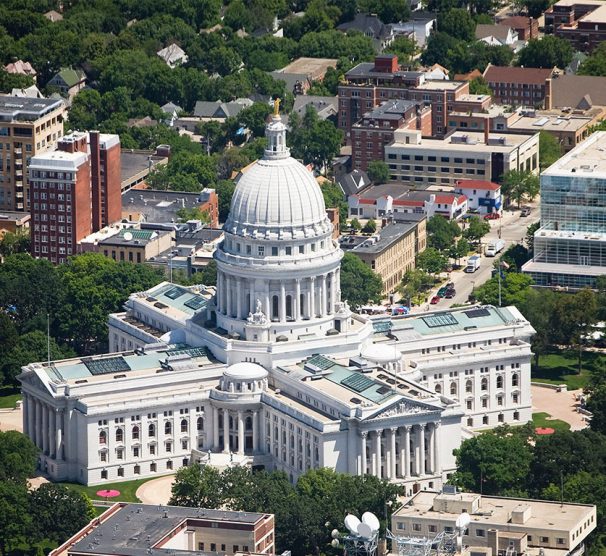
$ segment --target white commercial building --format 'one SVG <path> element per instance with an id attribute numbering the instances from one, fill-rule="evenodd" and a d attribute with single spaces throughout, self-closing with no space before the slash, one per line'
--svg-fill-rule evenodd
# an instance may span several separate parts
<path id="1" fill-rule="evenodd" d="M 52 478 L 93 484 L 170 472 L 193 461 L 248 464 L 283 470 L 294 480 L 308 469 L 326 467 L 353 474 L 370 474 L 407 484 L 407 492 L 439 486 L 455 467 L 453 451 L 472 428 L 491 427 L 504 422 L 527 422 L 531 416 L 529 339 L 534 330 L 515 308 L 474 307 L 407 318 L 370 318 L 353 313 L 341 298 L 339 269 L 342 253 L 332 235 L 320 189 L 310 173 L 290 157 L 280 116 L 275 115 L 267 129 L 269 144 L 264 157 L 242 177 L 236 189 L 225 229 L 225 239 L 215 253 L 218 269 L 217 288 L 181 287 L 166 282 L 129 298 L 124 312 L 110 316 L 110 354 L 25 366 L 21 375 L 24 403 L 24 430 L 42 450 L 41 466 Z"/>

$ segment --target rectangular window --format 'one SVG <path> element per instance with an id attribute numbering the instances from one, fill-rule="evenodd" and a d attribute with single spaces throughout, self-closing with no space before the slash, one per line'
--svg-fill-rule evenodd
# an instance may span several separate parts
<path id="1" fill-rule="evenodd" d="M 258 246 L 258 255 L 260 256 L 264 256 L 264 246 Z"/>

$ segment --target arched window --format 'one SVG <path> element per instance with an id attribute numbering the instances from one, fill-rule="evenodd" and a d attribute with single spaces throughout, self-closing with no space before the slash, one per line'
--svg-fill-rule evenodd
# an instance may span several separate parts
<path id="1" fill-rule="evenodd" d="M 435 392 L 437 393 L 441 393 L 442 389 L 440 384 L 436 384 L 435 387 Z"/>
<path id="2" fill-rule="evenodd" d="M 305 308 L 305 295 L 306 294 L 302 293 L 300 295 L 298 311 L 299 315 L 296 316 L 304 315 L 305 311 L 304 306 Z"/>
<path id="3" fill-rule="evenodd" d="M 503 377 L 502 375 L 498 375 L 496 378 L 496 387 L 499 389 L 503 388 Z"/>
<path id="4" fill-rule="evenodd" d="M 202 417 L 198 417 L 197 422 L 197 430 L 200 431 L 204 430 L 204 420 Z"/>
<path id="5" fill-rule="evenodd" d="M 514 373 L 511 378 L 511 380 L 512 386 L 516 387 L 519 385 L 519 381 L 518 374 L 516 373 Z"/>
<path id="6" fill-rule="evenodd" d="M 485 376 L 481 381 L 481 390 L 484 391 L 488 390 L 488 380 Z"/>
<path id="7" fill-rule="evenodd" d="M 172 427 L 171 422 L 167 421 L 165 424 L 165 434 L 171 434 L 172 432 Z"/>
<path id="8" fill-rule="evenodd" d="M 132 439 L 135 440 L 139 440 L 140 436 L 140 430 L 138 426 L 134 426 L 132 429 Z"/>
<path id="9" fill-rule="evenodd" d="M 466 383 L 466 391 L 467 393 L 471 393 L 473 390 L 473 383 L 471 380 L 467 380 Z"/>
<path id="10" fill-rule="evenodd" d="M 272 297 L 272 320 L 278 320 L 279 318 L 279 299 L 277 295 L 276 295 Z"/>
<path id="11" fill-rule="evenodd" d="M 252 430 L 252 419 L 251 417 L 247 417 L 245 421 L 245 429 L 248 431 Z"/>
<path id="12" fill-rule="evenodd" d="M 107 435 L 106 431 L 100 431 L 99 436 L 99 444 L 103 444 L 103 445 L 107 443 Z"/>
<path id="13" fill-rule="evenodd" d="M 292 304 L 293 306 L 292 300 L 292 296 L 287 294 L 286 299 L 286 316 L 290 318 L 292 318 L 293 314 L 293 309 Z"/>
<path id="14" fill-rule="evenodd" d="M 457 386 L 456 382 L 452 382 L 450 385 L 450 395 L 456 395 L 457 393 Z"/>
<path id="15" fill-rule="evenodd" d="M 188 422 L 186 419 L 182 419 L 181 422 L 181 433 L 187 433 L 188 431 Z"/>
<path id="16" fill-rule="evenodd" d="M 148 436 L 151 437 L 155 437 L 156 435 L 156 429 L 155 424 L 151 423 L 150 423 L 148 427 Z"/>
<path id="17" fill-rule="evenodd" d="M 123 435 L 124 437 L 123 429 L 119 428 L 115 431 L 116 442 L 123 442 Z"/>

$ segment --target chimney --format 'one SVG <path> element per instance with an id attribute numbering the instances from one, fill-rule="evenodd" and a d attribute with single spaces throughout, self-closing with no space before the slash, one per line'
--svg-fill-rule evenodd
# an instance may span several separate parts
<path id="1" fill-rule="evenodd" d="M 488 145 L 489 143 L 490 129 L 491 121 L 490 117 L 485 120 L 484 131 L 484 141 L 485 145 Z"/>

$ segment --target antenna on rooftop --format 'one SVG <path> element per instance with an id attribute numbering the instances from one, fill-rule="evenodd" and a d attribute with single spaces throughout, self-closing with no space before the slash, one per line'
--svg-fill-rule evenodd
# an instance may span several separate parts
<path id="1" fill-rule="evenodd" d="M 47 314 L 47 363 L 50 368 L 51 357 L 50 346 L 50 316 L 48 312 Z"/>

